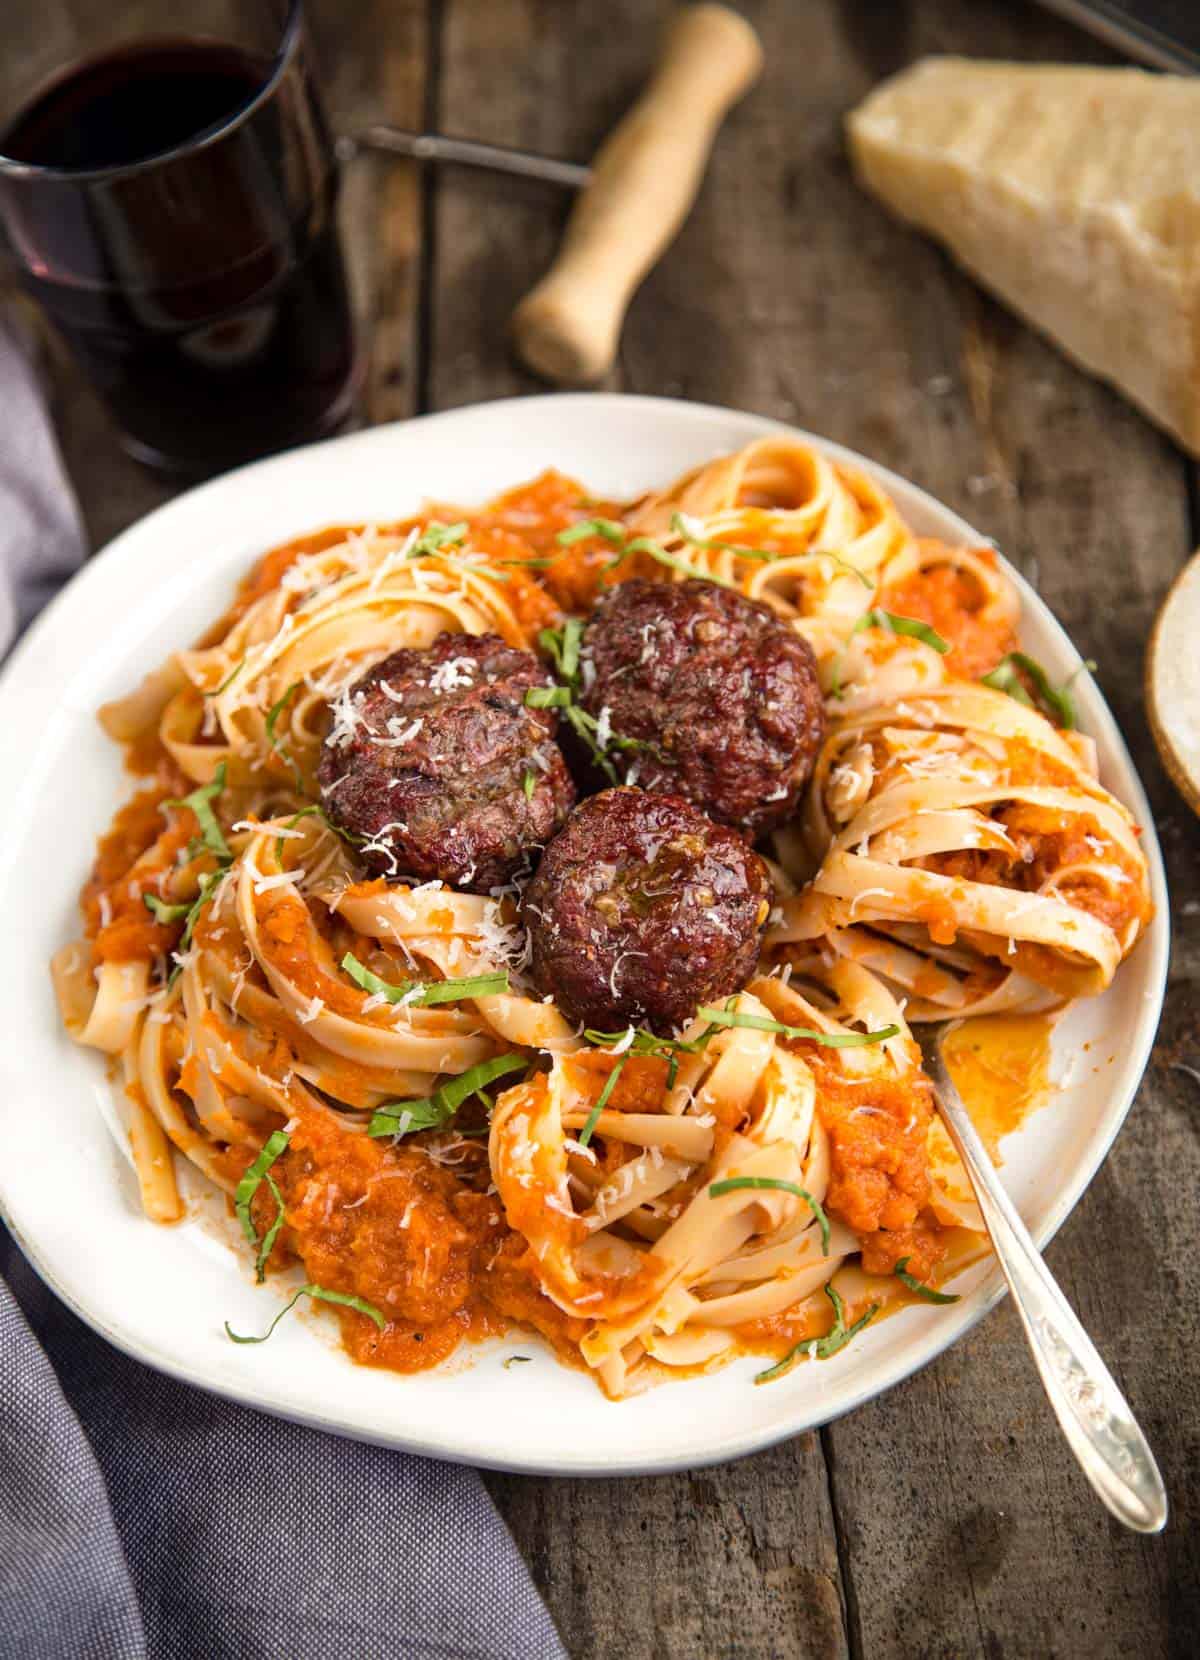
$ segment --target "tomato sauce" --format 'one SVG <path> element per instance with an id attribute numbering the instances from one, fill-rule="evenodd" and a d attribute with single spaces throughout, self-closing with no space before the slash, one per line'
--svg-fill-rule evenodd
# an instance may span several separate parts
<path id="1" fill-rule="evenodd" d="M 533 1325 L 556 1343 L 568 1343 L 570 1322 L 542 1295 L 526 1262 L 527 1247 L 507 1231 L 498 1198 L 473 1188 L 428 1157 L 417 1141 L 397 1148 L 347 1128 L 328 1115 L 306 1112 L 294 1126 L 288 1147 L 270 1170 L 283 1198 L 287 1218 L 277 1246 L 280 1264 L 291 1254 L 300 1260 L 309 1282 L 368 1301 L 386 1317 L 384 1330 L 357 1309 L 337 1309 L 346 1347 L 357 1362 L 404 1372 L 423 1370 L 444 1360 L 463 1339 L 502 1330 L 508 1317 Z M 251 1211 L 261 1238 L 275 1217 L 275 1199 L 264 1182 L 255 1195 Z M 486 1181 L 486 1160 L 481 1151 L 479 1167 Z"/>
<path id="2" fill-rule="evenodd" d="M 899 1259 L 910 1257 L 910 1271 L 924 1280 L 944 1254 L 940 1225 L 928 1210 L 930 1187 L 925 1137 L 933 1110 L 931 1087 L 921 1075 L 902 1082 L 892 1077 L 865 1077 L 858 1082 L 825 1057 L 819 1046 L 798 1046 L 813 1071 L 817 1087 L 817 1114 L 831 1141 L 831 1174 L 824 1205 L 860 1236 L 863 1268 L 869 1273 L 890 1275 Z"/>
<path id="3" fill-rule="evenodd" d="M 994 1163 L 1001 1163 L 1001 1142 L 1050 1099 L 1051 1019 L 1045 1015 L 994 1015 L 974 1017 L 949 1030 L 943 1042 L 943 1056 L 974 1124 Z"/>
<path id="4" fill-rule="evenodd" d="M 1018 645 L 1014 627 L 1006 618 L 986 615 L 984 596 L 974 575 L 950 564 L 933 564 L 884 589 L 880 603 L 890 612 L 927 622 L 952 648 L 943 660 L 948 675 L 974 681 L 994 668 Z M 994 566 L 996 557 L 989 548 L 972 549 L 973 555 Z"/>
<path id="5" fill-rule="evenodd" d="M 178 855 L 200 828 L 190 809 L 173 812 L 170 823 L 161 809 L 170 792 L 163 788 L 141 790 L 118 810 L 108 831 L 99 839 L 96 861 L 81 898 L 86 933 L 92 940 L 93 961 L 151 961 L 174 947 L 182 925 L 158 923 L 143 901 L 145 892 L 160 893 L 165 872 L 173 871 Z"/>

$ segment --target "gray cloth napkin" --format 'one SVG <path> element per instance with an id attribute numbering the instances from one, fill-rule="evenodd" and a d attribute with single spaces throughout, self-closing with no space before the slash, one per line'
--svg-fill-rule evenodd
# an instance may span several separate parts
<path id="1" fill-rule="evenodd" d="M 565 1660 L 565 1651 L 506 1528 L 474 1471 L 347 1441 L 247 1410 L 151 1372 L 99 1339 L 45 1289 L 0 1225 L 0 1660 L 476 1660 Z M 0 327 L 0 649 L 83 559 L 80 520 L 28 360 Z"/>

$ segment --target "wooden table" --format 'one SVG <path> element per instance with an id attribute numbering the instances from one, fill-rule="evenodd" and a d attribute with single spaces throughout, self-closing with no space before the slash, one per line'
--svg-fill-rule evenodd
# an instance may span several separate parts
<path id="1" fill-rule="evenodd" d="M 1166 1536 L 1141 1540 L 1110 1522 L 1074 1468 L 1041 1396 L 1012 1310 L 1005 1305 L 948 1355 L 852 1417 L 732 1466 L 622 1483 L 486 1477 L 576 1658 L 793 1657 L 1178 1657 L 1200 1654 L 1200 1319 L 1200 1070 L 1196 986 L 1200 963 L 1200 828 L 1166 782 L 1149 739 L 1139 688 L 1143 645 L 1158 601 L 1200 532 L 1197 469 L 1113 393 L 1086 378 L 855 189 L 841 145 L 841 117 L 880 77 L 929 52 L 1049 60 L 1108 61 L 1102 48 L 1016 0 L 765 0 L 746 6 L 769 49 L 765 81 L 727 125 L 691 222 L 632 307 L 612 388 L 728 404 L 798 423 L 874 455 L 968 516 L 1032 577 L 1098 672 L 1147 782 L 1173 883 L 1176 939 L 1162 1034 L 1133 1115 L 1104 1167 L 1047 1256 L 1155 1444 L 1174 1506 Z M 335 117 L 344 127 L 387 118 L 585 159 L 646 78 L 663 3 L 644 0 L 311 0 Z M 555 249 L 566 205 L 554 190 L 455 171 L 422 176 L 407 165 L 365 158 L 347 176 L 343 212 L 369 356 L 364 418 L 371 423 L 538 389 L 506 354 L 505 319 Z M 67 365 L 58 365 L 55 413 L 96 546 L 172 493 L 122 455 L 106 418 Z"/>

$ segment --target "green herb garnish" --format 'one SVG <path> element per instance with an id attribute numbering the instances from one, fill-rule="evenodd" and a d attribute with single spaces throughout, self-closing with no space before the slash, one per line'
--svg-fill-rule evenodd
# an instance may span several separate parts
<path id="1" fill-rule="evenodd" d="M 827 1214 L 819 1201 L 801 1185 L 782 1179 L 766 1177 L 734 1177 L 723 1179 L 709 1186 L 709 1197 L 716 1198 L 727 1193 L 744 1189 L 767 1189 L 784 1191 L 803 1200 L 810 1208 L 820 1227 L 823 1252 L 828 1255 L 830 1243 L 830 1225 Z"/>
<path id="2" fill-rule="evenodd" d="M 620 545 L 625 542 L 628 532 L 622 524 L 607 518 L 592 518 L 579 521 L 556 534 L 556 541 L 563 546 L 570 546 L 590 536 L 598 536 L 614 545 Z"/>
<path id="3" fill-rule="evenodd" d="M 1094 672 L 1096 665 L 1089 660 L 1082 663 L 1062 686 L 1054 687 L 1045 670 L 1036 660 L 1020 651 L 1008 654 L 990 673 L 980 677 L 980 683 L 1007 694 L 1027 706 L 1036 707 L 1066 730 L 1076 730 L 1078 726 L 1077 713 L 1069 688 L 1078 674 L 1085 667 Z M 1034 696 L 1030 694 L 1021 678 L 1022 673 L 1034 687 Z"/>
<path id="4" fill-rule="evenodd" d="M 292 770 L 297 789 L 303 792 L 304 780 L 299 767 L 291 754 L 275 736 L 276 725 L 281 715 L 302 684 L 300 680 L 289 686 L 268 712 L 265 725 L 266 734 L 270 750 L 278 755 Z"/>
<path id="5" fill-rule="evenodd" d="M 478 1064 L 439 1088 L 432 1097 L 417 1100 L 388 1102 L 375 1111 L 368 1125 L 368 1133 L 375 1137 L 405 1135 L 440 1125 L 448 1121 L 467 1100 L 478 1094 L 497 1078 L 525 1068 L 530 1064 L 524 1055 L 509 1053 Z"/>
<path id="6" fill-rule="evenodd" d="M 627 1056 L 622 1055 L 611 1070 L 599 1096 L 588 1117 L 577 1139 L 580 1147 L 586 1148 L 590 1141 L 598 1120 L 612 1095 L 619 1077 L 624 1068 Z"/>
<path id="7" fill-rule="evenodd" d="M 522 785 L 525 798 L 528 801 L 532 801 L 535 792 L 536 784 L 536 773 L 531 770 L 526 770 L 523 776 Z"/>
<path id="8" fill-rule="evenodd" d="M 844 1300 L 830 1281 L 823 1289 L 834 1307 L 835 1323 L 831 1331 L 821 1338 L 800 1341 L 776 1364 L 757 1375 L 754 1380 L 756 1384 L 769 1382 L 789 1371 L 801 1355 L 810 1354 L 817 1359 L 827 1359 L 838 1352 L 860 1331 L 870 1322 L 879 1310 L 879 1304 L 872 1304 L 853 1325 L 846 1325 Z"/>
<path id="9" fill-rule="evenodd" d="M 182 967 L 178 959 L 190 946 L 201 911 L 212 895 L 212 891 L 226 872 L 223 867 L 220 871 L 202 873 L 198 879 L 198 892 L 196 897 L 186 908 L 186 922 L 175 953 L 176 962 L 168 978 L 168 988 L 174 985 Z M 172 906 L 169 910 L 178 911 L 180 907 Z"/>
<path id="10" fill-rule="evenodd" d="M 718 1026 L 747 1028 L 771 1032 L 787 1037 L 812 1041 L 823 1047 L 838 1048 L 862 1047 L 881 1043 L 899 1035 L 900 1027 L 894 1024 L 866 1033 L 849 1032 L 829 1033 L 803 1027 L 790 1026 L 768 1018 L 737 1010 L 727 1005 L 724 1009 L 700 1008 L 697 1016 Z"/>
<path id="11" fill-rule="evenodd" d="M 897 635 L 916 638 L 940 654 L 945 655 L 951 651 L 951 645 L 928 624 L 922 621 L 877 608 L 872 608 L 861 615 L 850 632 L 852 636 L 872 626 Z"/>
<path id="12" fill-rule="evenodd" d="M 619 550 L 604 568 L 610 572 L 636 553 L 644 553 L 663 565 L 676 570 L 690 578 L 705 581 L 736 590 L 737 585 L 723 578 L 697 568 L 675 554 L 670 553 L 649 537 L 636 537 L 629 541 L 627 528 L 615 521 L 604 519 L 593 519 L 580 522 L 559 533 L 557 539 L 561 545 L 570 545 L 590 535 L 601 536 Z"/>
<path id="13" fill-rule="evenodd" d="M 260 1336 L 236 1334 L 225 1321 L 226 1334 L 234 1342 L 240 1344 L 258 1344 L 268 1340 L 280 1322 L 302 1297 L 306 1296 L 312 1299 L 351 1308 L 371 1319 L 381 1331 L 387 1326 L 386 1316 L 376 1307 L 360 1297 L 327 1289 L 314 1284 L 306 1284 L 300 1287 L 274 1318 L 265 1333 Z"/>
<path id="14" fill-rule="evenodd" d="M 561 630 L 546 628 L 539 631 L 538 642 L 541 647 L 552 659 L 560 678 L 573 686 L 577 682 L 579 671 L 579 651 L 583 630 L 583 622 L 578 618 L 567 618 Z"/>
<path id="15" fill-rule="evenodd" d="M 930 626 L 922 621 L 877 608 L 870 608 L 859 617 L 851 630 L 848 639 L 868 628 L 876 627 L 892 634 L 916 638 L 942 655 L 951 652 L 952 646 Z M 834 657 L 831 676 L 831 696 L 836 699 L 842 698 L 841 667 L 844 650 Z"/>
<path id="16" fill-rule="evenodd" d="M 206 699 L 214 698 L 224 692 L 232 683 L 246 665 L 246 658 L 244 657 L 238 661 L 227 675 L 217 687 L 203 694 Z"/>
<path id="17" fill-rule="evenodd" d="M 149 909 L 160 924 L 167 925 L 186 917 L 192 908 L 192 902 L 170 903 L 165 902 L 155 894 L 143 891 L 142 898 L 145 907 Z"/>
<path id="18" fill-rule="evenodd" d="M 640 552 L 646 554 L 661 564 L 679 572 L 689 579 L 708 582 L 740 592 L 737 584 L 713 573 L 700 569 L 679 556 L 668 552 L 650 538 L 638 537 L 628 543 L 618 558 L 610 562 L 610 568 L 614 568 L 630 556 Z"/>
<path id="19" fill-rule="evenodd" d="M 232 853 L 210 804 L 224 792 L 226 776 L 226 762 L 222 761 L 217 767 L 209 784 L 198 787 L 185 798 L 165 800 L 161 805 L 165 808 L 186 808 L 192 811 L 200 825 L 202 841 L 206 849 L 221 860 L 232 861 Z"/>
<path id="20" fill-rule="evenodd" d="M 460 521 L 448 526 L 432 520 L 405 557 L 410 559 L 436 554 L 441 548 L 461 542 L 469 532 L 469 524 L 465 521 Z"/>
<path id="21" fill-rule="evenodd" d="M 481 975 L 432 982 L 410 981 L 397 984 L 383 980 L 368 969 L 352 953 L 346 952 L 340 966 L 361 988 L 373 995 L 383 996 L 389 1003 L 424 1007 L 458 1001 L 464 998 L 494 995 L 509 991 L 509 978 L 506 970 L 489 972 Z"/>
<path id="22" fill-rule="evenodd" d="M 249 1242 L 259 1248 L 256 1263 L 256 1278 L 259 1284 L 264 1280 L 266 1264 L 284 1219 L 284 1206 L 278 1186 L 269 1174 L 270 1168 L 288 1147 L 291 1137 L 283 1130 L 272 1132 L 253 1162 L 247 1167 L 235 1191 L 235 1213 Z M 276 1201 L 277 1212 L 269 1230 L 260 1243 L 251 1210 L 252 1201 L 259 1187 L 265 1179 Z"/>
<path id="23" fill-rule="evenodd" d="M 583 1036 L 587 1043 L 594 1046 L 611 1048 L 623 1042 L 627 1044 L 626 1053 L 645 1055 L 666 1060 L 668 1065 L 666 1085 L 668 1090 L 675 1088 L 680 1054 L 701 1053 L 718 1028 L 711 1025 L 707 1031 L 694 1040 L 664 1038 L 637 1028 L 630 1028 L 621 1032 L 611 1033 L 585 1028 Z"/>
<path id="24" fill-rule="evenodd" d="M 527 707 L 542 708 L 553 707 L 564 708 L 570 705 L 572 701 L 571 687 L 563 685 L 551 687 L 532 687 L 527 690 L 524 701 Z"/>
<path id="25" fill-rule="evenodd" d="M 961 1300 L 959 1295 L 943 1293 L 936 1290 L 906 1271 L 910 1258 L 906 1256 L 895 1264 L 894 1274 L 911 1290 L 926 1301 L 936 1304 L 951 1304 Z"/>

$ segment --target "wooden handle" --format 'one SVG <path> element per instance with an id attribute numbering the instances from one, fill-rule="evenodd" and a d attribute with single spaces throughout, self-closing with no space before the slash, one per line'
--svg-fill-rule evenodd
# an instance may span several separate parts
<path id="1" fill-rule="evenodd" d="M 601 377 L 613 363 L 626 308 L 637 285 L 675 237 L 695 198 L 716 132 L 726 111 L 753 85 L 763 62 L 757 33 L 744 18 L 721 4 L 703 3 L 681 10 L 670 29 L 652 82 L 598 152 L 591 180 L 572 213 L 560 251 L 549 272 L 516 309 L 511 327 L 518 356 L 534 371 L 557 383 L 585 383 Z"/>

